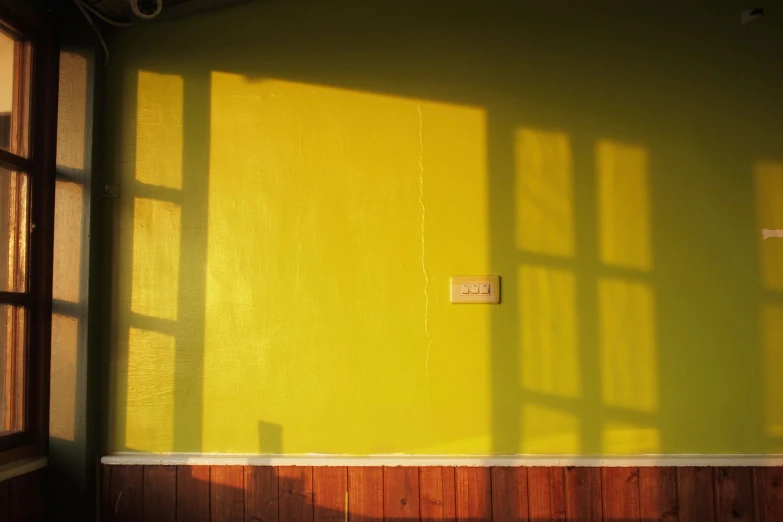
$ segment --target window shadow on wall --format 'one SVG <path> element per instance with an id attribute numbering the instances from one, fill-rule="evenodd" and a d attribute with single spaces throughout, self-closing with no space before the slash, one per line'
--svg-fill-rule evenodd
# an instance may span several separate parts
<path id="1" fill-rule="evenodd" d="M 94 80 L 93 53 L 88 49 L 68 48 L 60 54 L 60 94 L 59 98 L 53 276 L 53 314 L 52 321 L 48 472 L 51 483 L 61 485 L 50 489 L 50 503 L 52 511 L 60 513 L 64 520 L 80 520 L 84 518 L 88 493 L 87 483 L 93 464 L 87 450 L 88 438 L 87 418 L 88 320 L 88 291 L 90 243 L 90 218 L 92 191 L 92 114 L 93 95 L 91 86 Z"/>
<path id="2" fill-rule="evenodd" d="M 115 224 L 112 381 L 111 451 L 256 451 L 255 423 L 284 417 L 285 451 L 306 447 L 309 430 L 323 429 L 316 450 L 340 454 L 340 440 L 357 440 L 362 453 L 436 453 L 609 455 L 613 454 L 774 453 L 779 444 L 774 413 L 780 405 L 768 368 L 777 368 L 775 307 L 781 298 L 763 271 L 779 272 L 777 243 L 760 243 L 759 229 L 783 227 L 779 214 L 760 214 L 759 207 L 778 208 L 758 163 L 780 164 L 779 95 L 756 79 L 776 79 L 771 26 L 741 27 L 733 10 L 666 9 L 644 6 L 622 13 L 551 6 L 457 6 L 448 12 L 414 3 L 323 5 L 251 4 L 215 14 L 137 29 L 117 39 L 110 91 L 114 93 L 113 151 L 118 198 L 103 209 Z M 447 276 L 480 271 L 502 275 L 502 305 L 460 309 L 448 304 Z M 381 267 L 362 253 L 411 254 L 395 267 Z M 290 354 L 318 339 L 325 359 L 301 360 Z M 396 337 L 414 341 L 411 358 L 395 356 Z M 318 200 L 343 179 L 345 201 Z M 346 386 L 325 391 L 316 376 L 326 373 Z M 374 237 L 364 233 L 375 218 L 385 224 Z M 374 368 L 365 353 L 389 354 Z M 318 235 L 336 215 L 329 237 Z M 399 297 L 379 283 L 401 286 Z M 391 438 L 406 421 L 415 427 Z M 296 298 L 275 308 L 289 290 Z M 368 178 L 381 195 L 366 192 Z M 353 336 L 363 350 L 342 341 Z"/>

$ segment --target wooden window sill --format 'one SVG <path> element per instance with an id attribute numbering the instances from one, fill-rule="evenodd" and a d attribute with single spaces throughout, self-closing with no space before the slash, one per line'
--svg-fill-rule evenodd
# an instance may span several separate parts
<path id="1" fill-rule="evenodd" d="M 37 458 L 28 458 L 13 462 L 0 467 L 0 482 L 44 468 L 47 466 L 47 457 L 39 457 Z"/>

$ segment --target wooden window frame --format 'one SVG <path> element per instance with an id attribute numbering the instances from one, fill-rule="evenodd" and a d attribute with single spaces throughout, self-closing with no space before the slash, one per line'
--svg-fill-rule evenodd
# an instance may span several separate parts
<path id="1" fill-rule="evenodd" d="M 24 430 L 0 436 L 0 466 L 22 459 L 45 455 L 48 449 L 52 295 L 54 209 L 59 57 L 59 45 L 55 24 L 41 11 L 37 12 L 24 11 L 7 0 L 0 0 L 0 25 L 3 30 L 32 45 L 29 86 L 28 153 L 26 158 L 0 150 L 0 167 L 27 173 L 30 198 L 27 262 L 27 287 L 25 292 L 0 292 L 0 304 L 20 305 L 26 307 L 27 336 L 24 348 L 24 384 L 22 404 Z"/>

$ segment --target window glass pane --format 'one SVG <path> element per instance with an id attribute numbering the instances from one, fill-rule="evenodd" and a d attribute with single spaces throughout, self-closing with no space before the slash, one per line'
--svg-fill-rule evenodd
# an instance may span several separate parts
<path id="1" fill-rule="evenodd" d="M 31 48 L 29 44 L 16 40 L 7 33 L 0 31 L 0 149 L 22 156 L 28 157 L 28 136 Z"/>
<path id="2" fill-rule="evenodd" d="M 0 434 L 13 431 L 23 430 L 24 391 L 24 349 L 27 333 L 25 308 L 0 304 L 0 428 Z"/>
<path id="3" fill-rule="evenodd" d="M 0 291 L 26 291 L 27 267 L 27 245 L 29 226 L 29 184 L 27 175 L 0 168 Z"/>

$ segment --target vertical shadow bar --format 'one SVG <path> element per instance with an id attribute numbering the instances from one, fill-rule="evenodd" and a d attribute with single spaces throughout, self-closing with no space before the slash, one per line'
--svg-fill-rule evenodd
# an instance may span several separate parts
<path id="1" fill-rule="evenodd" d="M 183 107 L 182 216 L 180 248 L 177 333 L 175 363 L 173 437 L 173 452 L 197 452 L 202 450 L 204 345 L 208 220 L 208 194 L 210 131 L 210 74 L 208 70 L 188 71 L 183 76 L 184 87 Z"/>
<path id="2" fill-rule="evenodd" d="M 105 450 L 126 451 L 127 399 L 129 343 L 128 321 L 122 318 L 130 316 L 131 290 L 132 283 L 130 263 L 134 240 L 132 227 L 123 230 L 123 215 L 127 215 L 127 222 L 134 223 L 133 200 L 102 195 L 96 208 L 100 229 L 100 248 L 109 253 L 101 262 L 91 265 L 98 267 L 103 285 L 98 285 L 97 302 L 110 303 L 109 309 L 99 312 L 102 319 L 92 323 L 101 327 L 100 337 L 107 339 L 105 346 L 113 347 L 112 352 L 102 356 L 100 366 L 105 376 L 106 402 L 101 406 L 106 418 L 104 440 L 108 446 Z M 108 159 L 104 160 L 107 174 L 103 181 L 106 186 L 121 187 L 125 171 L 136 172 L 136 119 L 139 71 L 129 67 L 126 71 L 119 70 L 107 72 L 106 105 L 112 107 L 107 118 L 105 140 Z"/>
<path id="3" fill-rule="evenodd" d="M 502 117 L 503 110 L 492 111 L 488 109 L 487 118 L 487 191 L 489 200 L 488 239 L 490 247 L 489 260 L 491 274 L 501 274 L 501 306 L 491 306 L 490 338 L 492 423 L 492 454 L 518 454 L 521 429 L 519 365 L 519 335 L 517 326 L 520 312 L 517 291 L 517 270 L 514 253 L 515 223 L 513 144 L 513 126 Z"/>
<path id="4" fill-rule="evenodd" d="M 587 135 L 574 133 L 572 142 L 574 167 L 574 215 L 578 217 L 575 223 L 576 258 L 580 268 L 577 273 L 577 299 L 579 342 L 579 365 L 582 383 L 582 405 L 580 413 L 580 429 L 581 433 L 580 454 L 602 454 L 601 435 L 603 416 L 595 414 L 601 411 L 601 381 L 599 344 L 598 283 L 599 279 L 598 214 L 594 141 Z"/>

